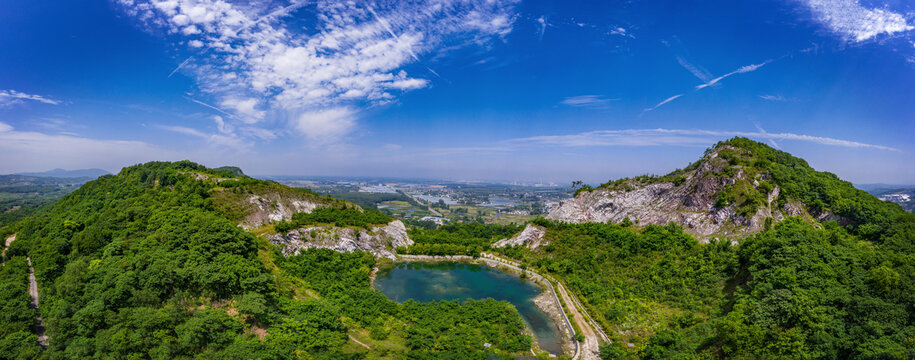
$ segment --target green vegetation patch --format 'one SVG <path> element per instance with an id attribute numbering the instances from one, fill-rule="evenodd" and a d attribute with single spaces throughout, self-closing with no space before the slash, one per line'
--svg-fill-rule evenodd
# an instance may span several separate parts
<path id="1" fill-rule="evenodd" d="M 357 227 L 369 229 L 373 226 L 386 224 L 394 220 L 390 216 L 375 210 L 362 210 L 354 207 L 336 208 L 319 208 L 315 209 L 310 213 L 298 213 L 293 215 L 291 220 L 287 221 L 282 221 L 274 223 L 274 229 L 278 232 L 285 233 L 291 230 L 309 225 L 319 225 L 330 224 L 340 227 Z"/>
<path id="2" fill-rule="evenodd" d="M 431 229 L 416 228 L 409 230 L 409 236 L 414 242 L 412 246 L 399 248 L 397 252 L 402 253 L 420 255 L 459 255 L 478 256 L 481 252 L 490 250 L 491 244 L 500 239 L 510 237 L 519 232 L 523 227 L 516 225 L 486 225 L 478 223 L 457 223 L 444 225 Z"/>
<path id="3" fill-rule="evenodd" d="M 682 359 L 718 358 L 751 359 L 767 358 L 862 359 L 869 358 L 908 359 L 915 355 L 915 323 L 911 304 L 915 303 L 915 262 L 910 241 L 908 249 L 898 249 L 898 243 L 883 240 L 871 244 L 832 221 L 821 227 L 798 218 L 789 218 L 767 231 L 742 240 L 739 246 L 713 239 L 710 244 L 700 244 L 676 225 L 636 227 L 607 224 L 570 224 L 541 220 L 533 222 L 546 228 L 549 244 L 533 250 L 522 247 L 495 249 L 505 255 L 523 261 L 564 281 L 582 300 L 583 305 L 616 342 L 602 348 L 603 358 Z M 636 343 L 636 349 L 619 348 L 618 343 Z"/>

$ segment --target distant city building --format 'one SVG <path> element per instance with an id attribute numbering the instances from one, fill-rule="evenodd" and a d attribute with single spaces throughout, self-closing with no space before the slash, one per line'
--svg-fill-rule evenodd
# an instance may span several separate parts
<path id="1" fill-rule="evenodd" d="M 376 185 L 360 186 L 359 192 L 372 193 L 396 193 L 397 189 L 393 187 L 381 184 L 382 185 Z"/>
<path id="2" fill-rule="evenodd" d="M 449 219 L 440 217 L 432 216 L 426 216 L 419 219 L 421 221 L 432 221 L 439 225 L 441 225 L 449 221 Z"/>
<path id="3" fill-rule="evenodd" d="M 894 202 L 897 203 L 901 203 L 908 202 L 911 198 L 909 194 L 906 194 L 899 193 L 895 194 L 889 194 L 883 195 L 879 197 L 881 200 Z"/>

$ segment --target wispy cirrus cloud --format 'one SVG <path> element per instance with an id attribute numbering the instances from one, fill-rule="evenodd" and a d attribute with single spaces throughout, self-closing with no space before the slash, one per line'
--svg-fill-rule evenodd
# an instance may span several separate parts
<path id="1" fill-rule="evenodd" d="M 695 65 L 688 61 L 682 56 L 676 56 L 678 63 L 687 70 L 705 83 L 707 83 L 713 79 L 712 77 L 713 75 L 705 69 L 700 66 Z"/>
<path id="2" fill-rule="evenodd" d="M 701 66 L 693 64 L 695 63 L 689 59 L 689 53 L 677 36 L 671 37 L 673 38 L 661 40 L 662 44 L 673 52 L 677 61 L 681 66 L 699 79 L 704 83 L 706 83 L 713 79 L 713 75 L 707 70 Z"/>
<path id="3" fill-rule="evenodd" d="M 538 25 L 538 40 L 542 42 L 546 29 L 549 25 L 545 16 L 540 16 L 536 21 Z"/>
<path id="4" fill-rule="evenodd" d="M 826 137 L 789 133 L 772 133 L 761 130 L 757 132 L 687 129 L 659 129 L 650 129 L 601 130 L 567 135 L 554 135 L 519 138 L 505 141 L 505 143 L 519 146 L 526 145 L 541 146 L 545 145 L 571 147 L 594 146 L 706 146 L 723 138 L 739 136 L 767 140 L 788 140 L 809 142 L 823 145 L 900 152 L 896 148 L 880 145 Z"/>
<path id="5" fill-rule="evenodd" d="M 763 95 L 759 95 L 760 98 L 765 100 L 772 101 L 787 101 L 787 100 L 783 95 L 777 94 L 776 95 L 770 94 L 765 94 Z"/>
<path id="6" fill-rule="evenodd" d="M 702 84 L 695 86 L 694 91 L 698 91 L 711 86 L 716 86 L 723 80 L 731 76 L 739 74 L 753 72 L 776 60 L 774 59 L 770 59 L 761 63 L 742 66 L 733 71 L 706 81 Z M 641 115 L 652 111 L 685 95 L 686 94 L 678 94 L 663 100 L 654 106 L 647 108 L 642 111 Z M 696 76 L 702 79 L 706 77 L 705 74 L 691 64 L 685 61 L 680 61 L 681 57 L 677 57 L 680 64 L 692 72 Z"/>
<path id="7" fill-rule="evenodd" d="M 47 104 L 56 105 L 60 104 L 60 101 L 55 100 L 39 95 L 29 94 L 13 90 L 0 90 L 0 107 L 4 107 L 22 103 L 25 101 L 33 101 Z"/>
<path id="8" fill-rule="evenodd" d="M 891 35 L 915 29 L 913 25 L 909 24 L 904 15 L 887 9 L 870 9 L 861 5 L 858 0 L 805 0 L 804 3 L 810 8 L 816 20 L 822 23 L 832 31 L 849 41 L 862 42 L 876 37 L 882 34 Z"/>
<path id="9" fill-rule="evenodd" d="M 605 107 L 611 103 L 620 99 L 608 98 L 602 95 L 580 95 L 565 98 L 560 103 L 564 105 L 575 107 L 581 107 L 596 108 Z"/>
<path id="10" fill-rule="evenodd" d="M 662 106 L 683 96 L 685 94 L 678 94 L 663 100 L 657 104 L 649 108 L 644 109 L 642 113 L 643 114 L 654 110 Z"/>
<path id="11" fill-rule="evenodd" d="M 196 79 L 199 87 L 226 116 L 226 120 L 261 128 L 277 126 L 302 134 L 306 139 L 334 142 L 352 132 L 357 123 L 355 108 L 384 104 L 395 101 L 398 93 L 428 87 L 430 82 L 421 75 L 435 74 L 431 68 L 422 64 L 421 56 L 435 52 L 441 42 L 483 45 L 505 37 L 512 29 L 515 19 L 514 6 L 519 0 L 434 0 L 411 2 L 386 1 L 377 3 L 322 0 L 317 1 L 231 2 L 220 0 L 117 0 L 129 14 L 152 28 L 165 29 L 169 39 L 200 54 L 177 68 Z M 429 73 L 408 74 L 404 67 L 411 64 L 422 65 Z M 303 31 L 302 18 L 314 20 L 306 23 Z"/>
<path id="12" fill-rule="evenodd" d="M 769 63 L 770 63 L 774 60 L 770 59 L 758 64 L 753 64 L 742 66 L 735 70 L 710 80 L 703 84 L 696 86 L 696 91 L 707 87 L 716 85 L 722 80 L 728 77 L 738 74 L 747 73 L 755 71 Z"/>

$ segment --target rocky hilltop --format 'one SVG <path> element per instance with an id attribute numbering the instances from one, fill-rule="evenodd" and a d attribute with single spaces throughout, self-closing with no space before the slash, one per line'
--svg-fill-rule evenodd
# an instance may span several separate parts
<path id="1" fill-rule="evenodd" d="M 664 176 L 643 176 L 612 181 L 595 188 L 585 187 L 579 190 L 574 198 L 563 202 L 546 217 L 550 219 L 574 223 L 589 222 L 624 222 L 627 218 L 636 225 L 678 223 L 687 231 L 703 241 L 713 237 L 740 238 L 760 231 L 790 216 L 798 216 L 813 222 L 831 220 L 845 221 L 817 201 L 808 205 L 784 190 L 786 182 L 793 192 L 801 191 L 790 179 L 791 172 L 799 168 L 804 171 L 814 172 L 804 161 L 754 141 L 738 138 L 721 143 L 707 150 L 703 157 L 695 163 Z M 834 175 L 826 173 L 816 173 L 829 177 Z"/>
<path id="2" fill-rule="evenodd" d="M 315 248 L 325 248 L 343 252 L 350 252 L 360 250 L 372 252 L 377 257 L 394 258 L 394 247 L 413 245 L 402 222 L 385 216 L 381 223 L 363 227 L 335 224 L 339 219 L 331 217 L 318 224 L 312 224 L 281 232 L 275 231 L 271 225 L 292 220 L 296 214 L 310 214 L 319 209 L 349 209 L 354 212 L 364 212 L 358 205 L 344 201 L 321 196 L 309 190 L 288 187 L 277 183 L 249 178 L 214 178 L 197 173 L 197 181 L 215 182 L 218 186 L 212 190 L 212 196 L 216 205 L 230 219 L 246 230 L 260 229 L 268 240 L 283 247 L 282 252 L 287 256 L 295 254 L 304 249 Z"/>
<path id="3" fill-rule="evenodd" d="M 303 250 L 311 248 L 325 248 L 340 252 L 367 251 L 373 253 L 376 257 L 395 258 L 394 249 L 401 246 L 408 246 L 413 244 L 407 233 L 405 226 L 400 220 L 395 220 L 383 226 L 374 226 L 370 229 L 361 229 L 350 227 L 320 226 L 310 226 L 292 230 L 285 234 L 274 234 L 266 236 L 268 240 L 275 244 L 283 246 L 282 251 L 285 256 L 293 255 Z"/>

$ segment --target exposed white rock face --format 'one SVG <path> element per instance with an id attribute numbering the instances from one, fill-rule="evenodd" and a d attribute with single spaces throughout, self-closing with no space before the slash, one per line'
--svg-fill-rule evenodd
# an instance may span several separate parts
<path id="1" fill-rule="evenodd" d="M 768 178 L 768 174 L 761 174 L 750 180 L 744 170 L 738 166 L 731 177 L 717 176 L 727 163 L 717 158 L 718 152 L 709 153 L 694 169 L 683 173 L 683 182 L 679 185 L 669 182 L 642 184 L 633 181 L 613 189 L 599 189 L 581 193 L 575 198 L 565 201 L 548 214 L 547 218 L 571 223 L 594 222 L 621 222 L 628 217 L 633 223 L 643 226 L 649 224 L 664 225 L 672 222 L 682 225 L 685 231 L 706 242 L 711 237 L 741 238 L 763 230 L 768 218 L 773 223 L 784 220 L 788 216 L 800 216 L 814 220 L 803 204 L 789 199 L 780 209 L 777 201 L 782 190 L 776 185 L 766 196 L 766 204 L 759 207 L 755 213 L 747 217 L 737 214 L 737 205 L 733 204 L 719 208 L 715 206 L 716 193 L 743 179 L 751 186 L 758 187 L 761 181 Z M 838 219 L 833 214 L 820 214 L 817 219 Z"/>
<path id="2" fill-rule="evenodd" d="M 290 219 L 294 214 L 302 212 L 309 213 L 321 205 L 304 199 L 298 199 L 292 198 L 278 194 L 265 194 L 261 195 L 252 195 L 246 200 L 257 208 L 241 222 L 242 228 L 249 229 L 258 227 L 274 221 L 281 221 Z"/>
<path id="3" fill-rule="evenodd" d="M 547 243 L 542 239 L 547 231 L 543 227 L 531 224 L 527 224 L 523 231 L 511 238 L 499 240 L 493 244 L 493 247 L 500 247 L 524 245 L 532 248 L 536 248 Z"/>
<path id="4" fill-rule="evenodd" d="M 286 235 L 278 234 L 268 235 L 267 239 L 273 243 L 283 246 L 282 252 L 285 256 L 294 255 L 304 249 L 317 248 L 325 248 L 340 252 L 367 251 L 371 252 L 377 257 L 395 258 L 394 248 L 402 246 L 408 246 L 413 244 L 407 233 L 405 226 L 401 221 L 395 220 L 383 226 L 375 226 L 371 230 L 328 226 L 311 226 L 290 231 Z"/>

